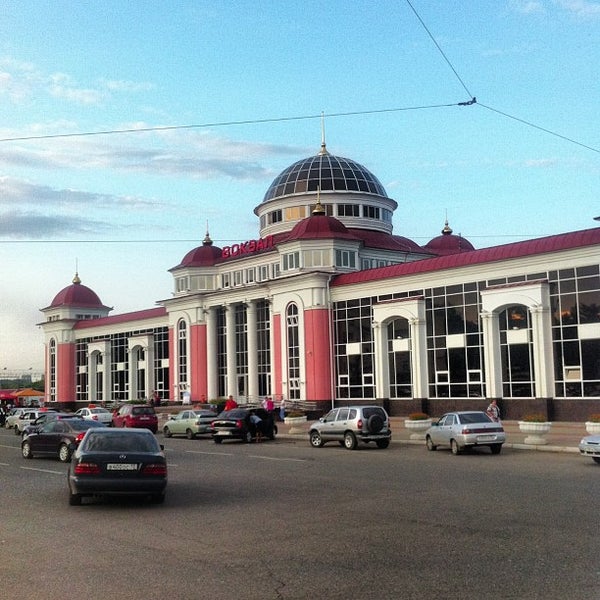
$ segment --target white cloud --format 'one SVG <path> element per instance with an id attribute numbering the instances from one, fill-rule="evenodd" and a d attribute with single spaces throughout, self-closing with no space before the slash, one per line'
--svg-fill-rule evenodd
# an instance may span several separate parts
<path id="1" fill-rule="evenodd" d="M 589 0 L 554 0 L 557 5 L 579 17 L 587 18 L 588 17 L 600 17 L 600 3 Z"/>

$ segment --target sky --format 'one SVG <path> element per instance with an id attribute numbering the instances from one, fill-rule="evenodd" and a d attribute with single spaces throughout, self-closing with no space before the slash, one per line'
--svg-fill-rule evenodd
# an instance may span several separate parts
<path id="1" fill-rule="evenodd" d="M 217 246 L 258 238 L 259 222 L 253 212 L 274 178 L 291 163 L 319 152 L 322 114 L 328 151 L 360 163 L 376 175 L 398 206 L 393 218 L 394 232 L 423 245 L 440 233 L 445 221 L 478 248 L 593 227 L 599 214 L 600 138 L 600 0 L 353 0 L 268 1 L 228 0 L 2 0 L 0 17 L 0 370 L 43 370 L 42 309 L 79 273 L 82 283 L 94 290 L 114 314 L 149 308 L 174 291 L 170 269 L 203 240 L 207 229 Z"/>

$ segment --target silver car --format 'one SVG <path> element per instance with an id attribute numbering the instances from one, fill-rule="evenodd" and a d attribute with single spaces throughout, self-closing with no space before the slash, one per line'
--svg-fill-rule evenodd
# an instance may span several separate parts
<path id="1" fill-rule="evenodd" d="M 500 454 L 503 444 L 507 439 L 502 424 L 494 421 L 483 411 L 457 411 L 445 414 L 426 431 L 426 445 L 428 450 L 433 451 L 439 446 L 449 446 L 453 454 L 458 454 L 465 449 L 477 446 L 488 446 L 493 454 Z"/>
<path id="2" fill-rule="evenodd" d="M 600 463 L 600 435 L 593 435 L 582 438 L 579 445 L 579 449 L 582 454 L 591 457 L 596 463 Z"/>
<path id="3" fill-rule="evenodd" d="M 197 435 L 212 432 L 211 425 L 218 415 L 210 410 L 184 410 L 169 418 L 163 426 L 163 433 L 165 437 L 170 437 L 173 435 L 185 435 L 189 439 L 194 439 Z"/>
<path id="4" fill-rule="evenodd" d="M 351 451 L 356 448 L 359 442 L 364 443 L 374 442 L 381 449 L 388 447 L 391 439 L 391 431 L 389 425 L 389 418 L 385 410 L 379 406 L 352 406 L 333 409 L 328 413 L 310 426 L 309 439 L 312 446 L 318 448 L 330 441 L 336 441 Z"/>

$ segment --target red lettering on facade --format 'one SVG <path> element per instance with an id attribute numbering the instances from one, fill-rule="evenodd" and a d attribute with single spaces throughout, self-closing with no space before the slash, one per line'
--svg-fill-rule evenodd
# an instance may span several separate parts
<path id="1" fill-rule="evenodd" d="M 273 247 L 273 236 L 267 236 L 266 238 L 262 238 L 258 240 L 251 240 L 237 244 L 233 244 L 229 246 L 222 247 L 221 258 L 229 258 L 253 253 Z"/>

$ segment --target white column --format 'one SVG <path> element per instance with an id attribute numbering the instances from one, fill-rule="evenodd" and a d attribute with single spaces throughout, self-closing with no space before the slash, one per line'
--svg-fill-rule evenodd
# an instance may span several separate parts
<path id="1" fill-rule="evenodd" d="M 206 356 L 207 388 L 208 400 L 216 399 L 218 395 L 217 355 L 217 327 L 216 308 L 213 307 L 206 310 L 206 333 L 207 339 Z"/>
<path id="2" fill-rule="evenodd" d="M 532 333 L 535 389 L 533 394 L 538 398 L 549 398 L 554 396 L 554 385 L 553 362 L 552 340 L 550 308 L 547 306 L 538 305 L 530 307 L 530 311 L 532 327 Z"/>
<path id="3" fill-rule="evenodd" d="M 96 395 L 96 390 L 97 360 L 96 356 L 94 352 L 88 354 L 88 360 L 87 377 L 88 385 L 87 396 L 86 400 L 89 402 L 95 399 Z"/>
<path id="4" fill-rule="evenodd" d="M 417 318 L 409 319 L 410 327 L 411 358 L 412 380 L 412 388 L 413 398 L 422 399 L 428 397 L 428 376 L 427 353 L 426 328 L 426 321 L 423 314 L 422 318 Z M 424 303 L 422 303 L 422 308 L 424 314 Z"/>
<path id="5" fill-rule="evenodd" d="M 128 351 L 128 375 L 129 389 L 128 400 L 137 400 L 137 361 L 134 359 L 137 354 L 137 349 L 131 349 L 131 347 Z"/>
<path id="6" fill-rule="evenodd" d="M 480 314 L 482 321 L 482 325 L 486 392 L 487 398 L 502 398 L 502 371 L 500 342 L 499 319 L 498 313 L 488 311 L 484 311 Z"/>
<path id="7" fill-rule="evenodd" d="M 247 319 L 247 350 L 248 354 L 247 358 L 248 370 L 248 394 L 251 399 L 258 399 L 259 390 L 258 389 L 258 353 L 257 330 L 257 315 L 255 302 L 251 301 L 247 303 L 246 313 Z"/>
<path id="8" fill-rule="evenodd" d="M 384 335 L 384 328 L 381 322 L 373 321 L 372 325 L 374 336 L 374 348 L 375 370 L 375 379 L 376 398 L 389 398 L 389 369 L 387 359 L 387 335 Z"/>
<path id="9" fill-rule="evenodd" d="M 235 327 L 235 305 L 230 305 L 225 306 L 226 316 L 226 350 L 227 372 L 227 387 L 226 394 L 237 397 L 237 371 L 236 350 Z"/>
<path id="10" fill-rule="evenodd" d="M 150 398 L 153 392 L 154 380 L 154 345 L 152 336 L 150 336 L 149 344 L 144 348 L 145 364 L 144 382 L 146 398 Z"/>

